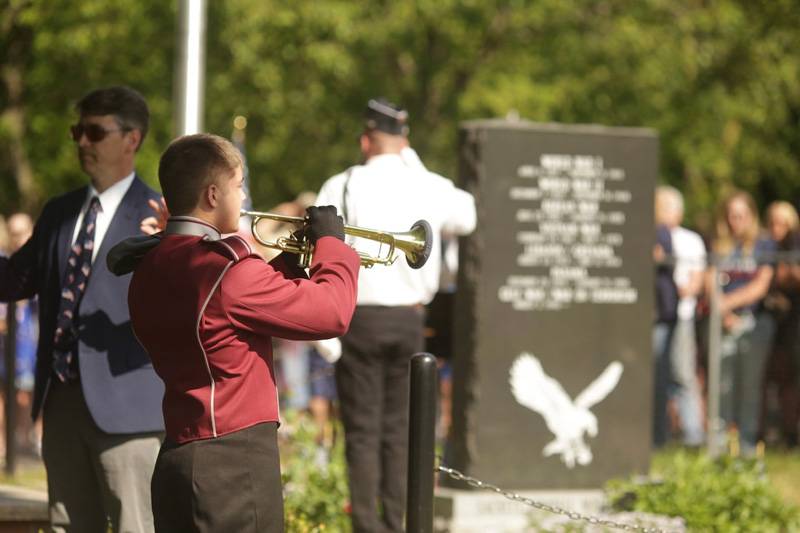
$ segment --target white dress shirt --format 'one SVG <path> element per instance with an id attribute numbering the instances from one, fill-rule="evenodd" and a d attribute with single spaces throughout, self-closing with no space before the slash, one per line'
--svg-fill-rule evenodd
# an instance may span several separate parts
<path id="1" fill-rule="evenodd" d="M 678 226 L 671 230 L 672 247 L 675 264 L 673 277 L 678 288 L 687 284 L 694 273 L 704 271 L 706 267 L 706 249 L 701 237 L 697 233 L 682 227 Z M 697 300 L 696 296 L 688 296 L 680 299 L 677 312 L 680 320 L 694 319 Z"/>
<path id="2" fill-rule="evenodd" d="M 426 170 L 424 166 L 407 162 L 398 154 L 383 154 L 371 158 L 363 165 L 355 166 L 327 180 L 319 192 L 315 205 L 335 205 L 340 214 L 347 213 L 346 224 L 377 230 L 399 233 L 408 231 L 417 220 L 424 219 L 429 222 L 433 231 L 433 244 L 430 258 L 421 269 L 414 270 L 409 267 L 402 252 L 392 266 L 377 265 L 369 269 L 362 268 L 359 274 L 358 305 L 402 306 L 429 303 L 438 289 L 441 261 L 441 235 L 468 235 L 476 226 L 475 202 L 471 194 L 455 187 L 450 180 Z M 348 236 L 347 242 L 361 252 L 377 255 L 381 246 L 375 241 Z M 380 256 L 385 255 L 387 245 L 383 245 Z"/>
<path id="3" fill-rule="evenodd" d="M 100 206 L 97 215 L 94 239 L 94 248 L 92 254 L 93 263 L 96 258 L 104 237 L 107 231 L 119 205 L 132 183 L 136 172 L 133 172 L 107 189 L 102 193 L 98 193 L 94 187 L 90 184 L 86 198 L 76 222 L 71 241 L 73 245 L 76 241 L 84 217 L 92 197 L 97 196 L 99 200 Z"/>

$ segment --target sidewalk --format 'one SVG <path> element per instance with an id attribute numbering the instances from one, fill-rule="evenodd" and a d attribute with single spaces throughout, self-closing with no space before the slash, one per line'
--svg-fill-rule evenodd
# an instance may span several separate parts
<path id="1" fill-rule="evenodd" d="M 0 533 L 37 533 L 45 531 L 48 525 L 46 478 L 44 467 L 40 459 L 27 456 L 21 456 L 18 461 L 16 474 L 12 479 L 4 475 L 0 476 Z"/>

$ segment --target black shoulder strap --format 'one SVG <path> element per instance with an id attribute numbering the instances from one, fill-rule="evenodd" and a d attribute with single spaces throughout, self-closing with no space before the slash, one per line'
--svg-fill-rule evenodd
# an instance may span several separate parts
<path id="1" fill-rule="evenodd" d="M 141 259 L 153 248 L 160 242 L 163 233 L 160 232 L 153 235 L 141 235 L 128 238 L 114 245 L 109 251 L 106 257 L 107 268 L 115 275 L 120 276 L 133 272 Z"/>
<path id="2" fill-rule="evenodd" d="M 342 194 L 341 205 L 341 215 L 345 224 L 348 224 L 348 209 L 347 196 L 349 185 L 350 180 L 352 176 L 353 167 L 351 167 L 347 170 L 347 174 L 343 188 Z"/>

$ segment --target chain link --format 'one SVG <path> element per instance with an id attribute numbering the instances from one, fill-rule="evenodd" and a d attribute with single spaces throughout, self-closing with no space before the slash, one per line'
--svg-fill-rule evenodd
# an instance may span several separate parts
<path id="1" fill-rule="evenodd" d="M 628 524 L 583 514 L 533 500 L 512 492 L 505 491 L 494 485 L 482 481 L 462 473 L 457 470 L 440 465 L 438 465 L 437 470 L 446 474 L 458 481 L 462 481 L 475 488 L 494 492 L 510 500 L 519 502 L 529 506 L 546 512 L 564 516 L 574 521 L 582 521 L 592 525 L 609 527 L 627 531 L 634 531 L 642 533 L 668 533 L 666 530 L 648 527 L 636 524 Z"/>

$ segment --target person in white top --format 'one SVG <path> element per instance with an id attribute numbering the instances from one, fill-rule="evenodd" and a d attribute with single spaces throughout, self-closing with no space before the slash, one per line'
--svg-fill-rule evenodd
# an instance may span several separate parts
<path id="1" fill-rule="evenodd" d="M 424 305 L 431 301 L 438 290 L 441 256 L 434 252 L 420 270 L 410 269 L 402 255 L 392 266 L 375 266 L 360 273 L 356 311 L 349 331 L 342 339 L 343 355 L 336 365 L 336 378 L 345 433 L 354 533 L 383 531 L 402 532 L 406 492 L 408 373 L 409 357 L 423 349 Z M 335 205 L 347 225 L 404 233 L 419 219 L 427 220 L 433 231 L 433 250 L 439 250 L 442 236 L 466 235 L 474 229 L 476 222 L 475 204 L 472 195 L 455 187 L 450 180 L 428 171 L 408 145 L 407 112 L 382 99 L 369 101 L 365 115 L 365 128 L 359 140 L 364 162 L 326 180 L 318 195 L 316 205 Z M 362 252 L 378 254 L 379 245 L 374 241 L 349 237 L 348 242 Z"/>
<path id="2" fill-rule="evenodd" d="M 656 200 L 662 218 L 661 222 L 669 229 L 672 241 L 674 265 L 674 278 L 680 298 L 677 311 L 678 318 L 672 340 L 670 356 L 674 388 L 671 395 L 677 403 L 683 436 L 683 443 L 688 446 L 701 446 L 704 440 L 701 393 L 696 371 L 697 347 L 695 333 L 695 310 L 698 296 L 703 286 L 703 276 L 707 261 L 706 248 L 701 238 L 697 233 L 680 226 L 684 213 L 684 204 L 682 195 L 677 189 L 667 186 L 659 186 L 656 192 Z"/>

